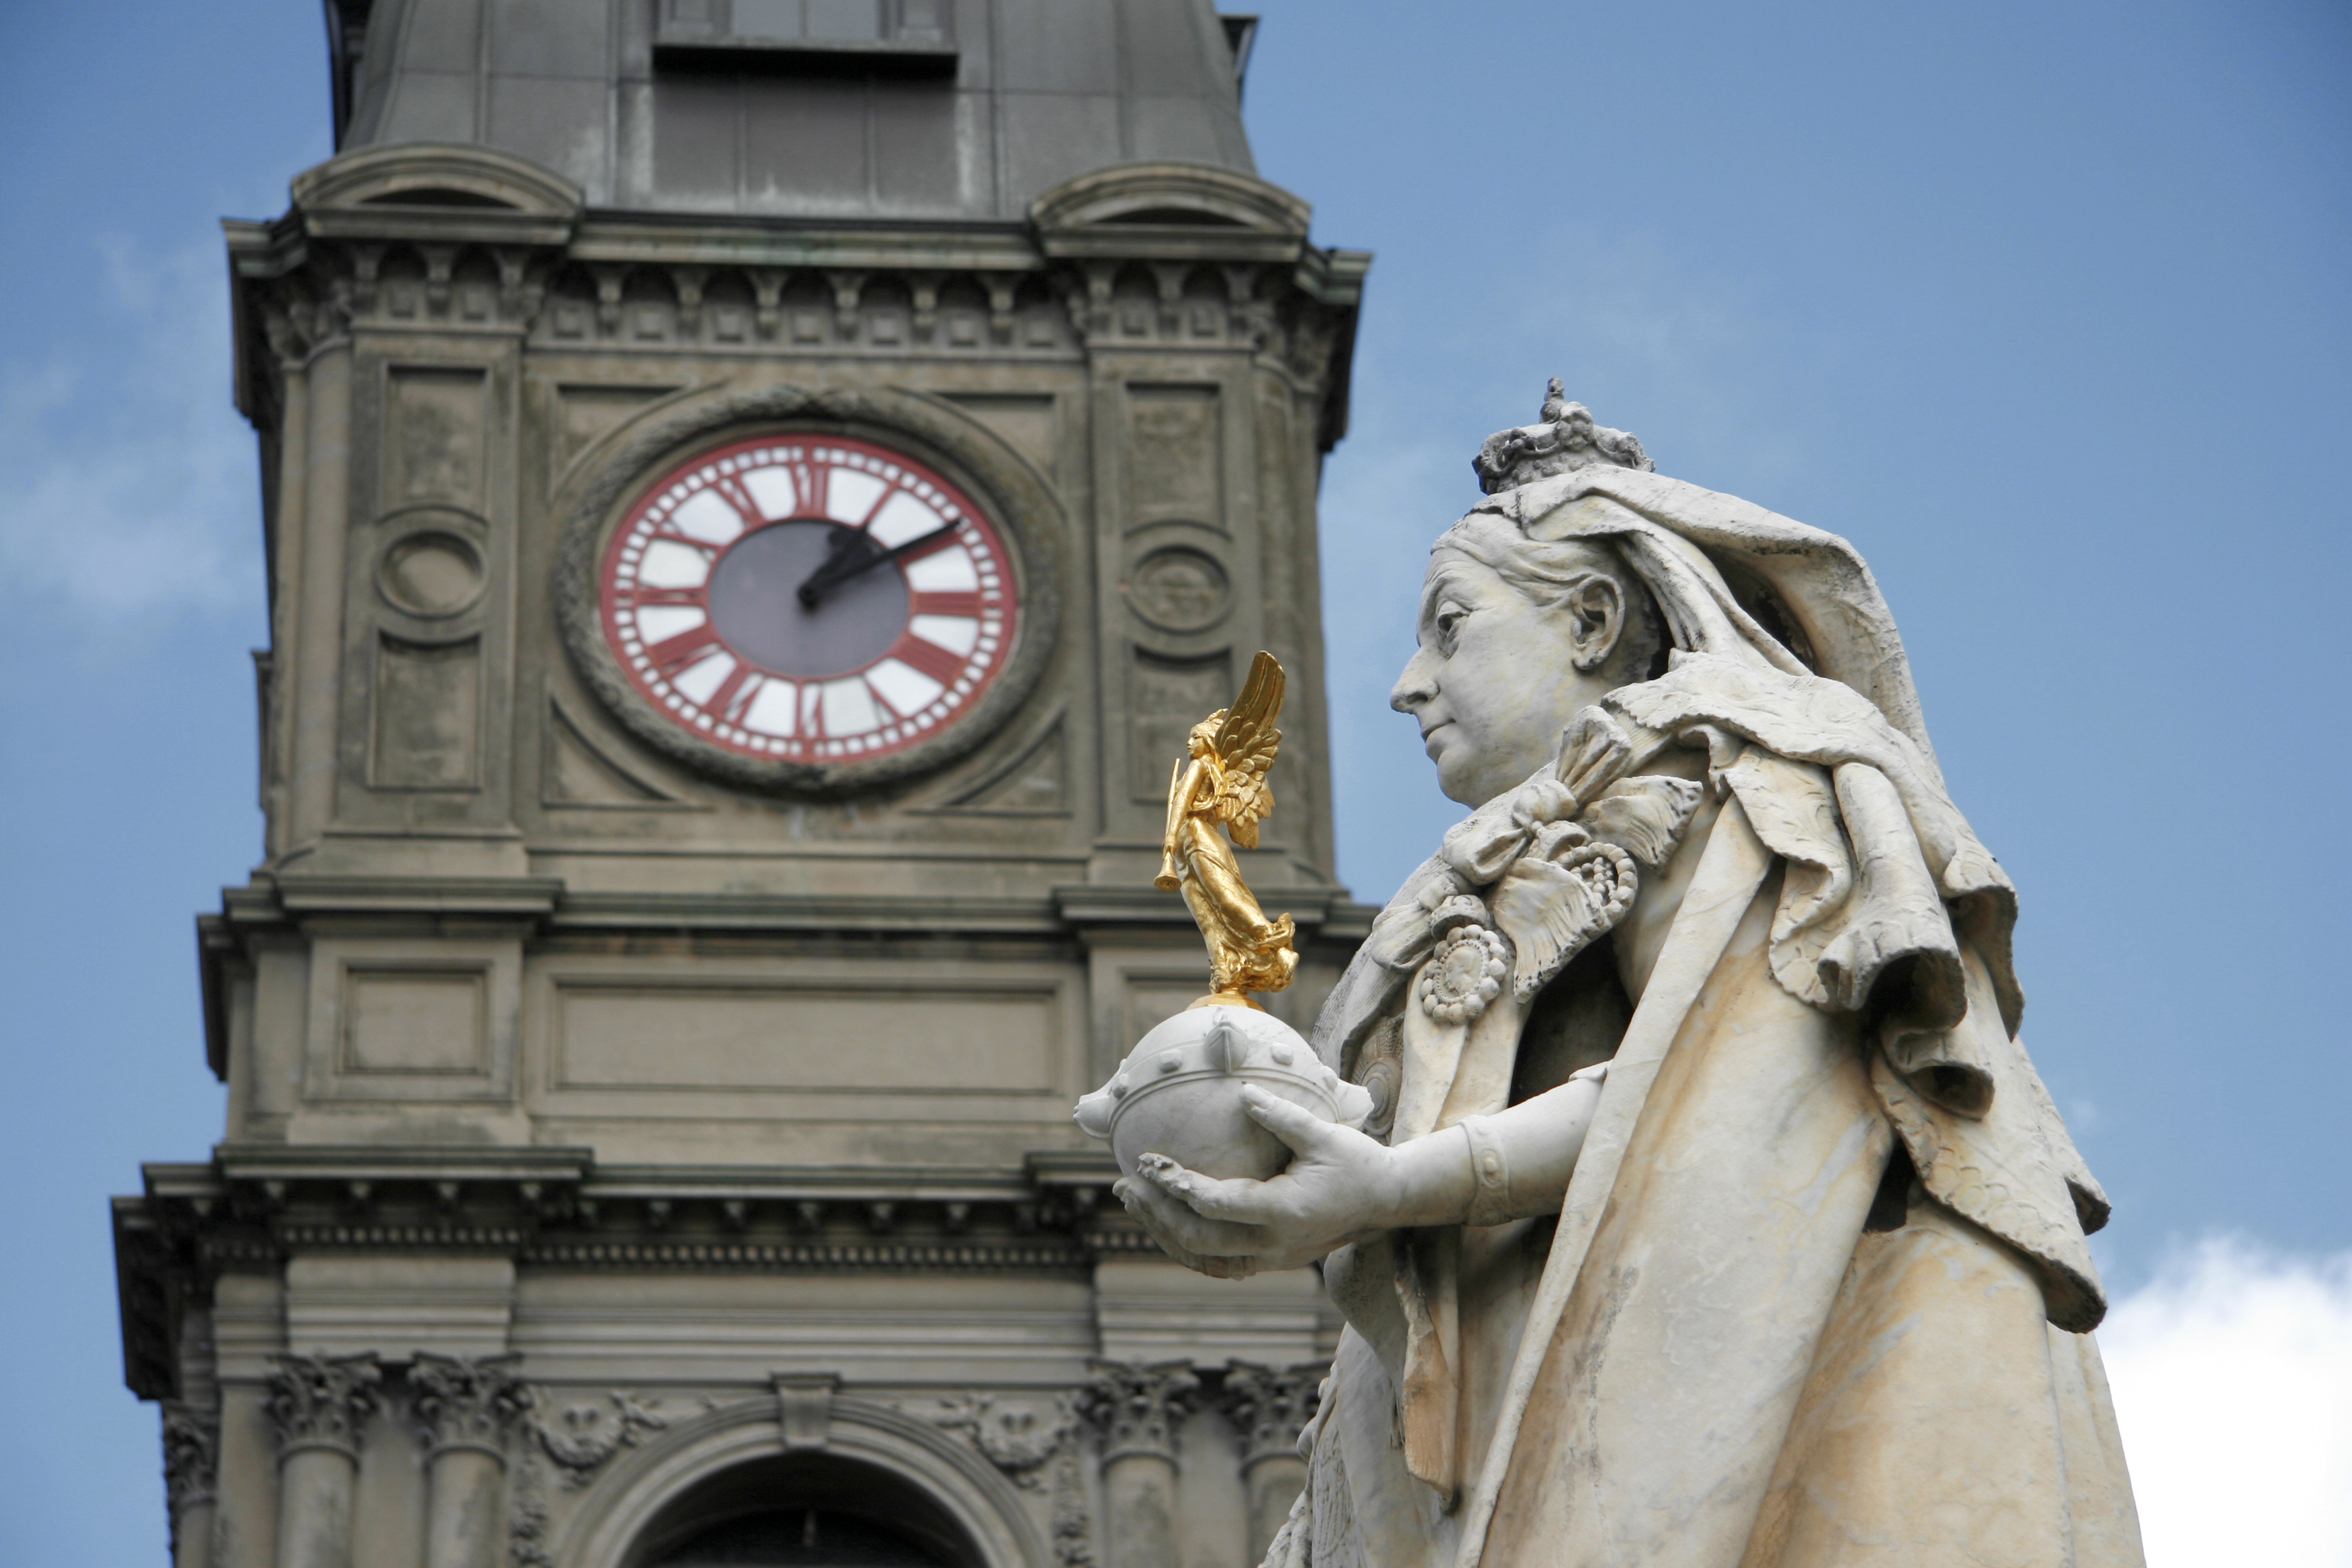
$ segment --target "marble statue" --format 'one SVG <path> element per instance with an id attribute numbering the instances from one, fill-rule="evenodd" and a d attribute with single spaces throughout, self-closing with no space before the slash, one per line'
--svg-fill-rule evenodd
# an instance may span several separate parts
<path id="1" fill-rule="evenodd" d="M 1869 570 L 1843 539 L 1656 472 L 1633 437 L 1599 426 L 1553 383 L 1538 423 L 1491 437 L 1474 463 L 1486 497 L 1435 542 L 1419 609 L 1419 645 L 1391 698 L 1419 726 L 1444 792 L 1472 810 L 1386 906 L 1314 1026 L 1314 1053 L 1371 1101 L 1360 1127 L 1246 1087 L 1244 1112 L 1293 1152 L 1272 1179 L 1214 1176 L 1156 1151 L 1134 1159 L 1119 1195 L 1180 1262 L 1223 1277 L 1317 1262 L 1349 1324 L 1303 1449 L 1310 1479 L 1265 1560 L 1272 1568 L 1827 1568 L 1854 1564 L 2114 1568 L 2141 1562 L 2134 1505 L 2092 1330 L 2105 1301 L 2085 1239 L 2108 1209 L 2021 1044 L 2012 886 L 1947 795 L 1893 620 Z"/>

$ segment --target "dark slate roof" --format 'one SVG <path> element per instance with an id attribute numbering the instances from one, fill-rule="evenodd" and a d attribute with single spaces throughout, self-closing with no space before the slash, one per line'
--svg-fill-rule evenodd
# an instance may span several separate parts
<path id="1" fill-rule="evenodd" d="M 1212 0 L 329 0 L 339 148 L 349 151 L 418 142 L 479 145 L 515 154 L 576 182 L 591 206 L 713 214 L 1020 220 L 1035 195 L 1090 169 L 1139 162 L 1176 162 L 1255 174 L 1240 115 L 1240 68 L 1247 54 L 1248 19 L 1217 16 Z"/>

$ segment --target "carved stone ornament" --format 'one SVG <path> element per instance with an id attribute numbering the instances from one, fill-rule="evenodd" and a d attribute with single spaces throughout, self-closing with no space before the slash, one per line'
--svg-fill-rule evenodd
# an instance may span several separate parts
<path id="1" fill-rule="evenodd" d="M 1188 1362 L 1177 1361 L 1160 1363 L 1097 1363 L 1095 1373 L 1076 1395 L 1076 1415 L 1101 1436 L 1104 1463 L 1131 1453 L 1174 1458 L 1176 1428 L 1197 1404 L 1201 1386 Z"/>
<path id="2" fill-rule="evenodd" d="M 1563 382 L 1552 377 L 1540 413 L 1540 423 L 1499 432 L 1488 437 L 1472 462 L 1484 491 L 1490 495 L 1539 479 L 1600 464 L 1650 472 L 1654 469 L 1640 441 L 1630 433 L 1596 426 L 1585 405 L 1565 400 Z"/>
<path id="3" fill-rule="evenodd" d="M 1423 1011 L 1440 1024 L 1459 1026 L 1476 1019 L 1500 992 L 1508 970 L 1508 959 L 1503 940 L 1494 931 L 1479 924 L 1464 923 L 1444 934 L 1421 970 L 1414 992 Z"/>
<path id="4" fill-rule="evenodd" d="M 1141 620 L 1160 629 L 1184 634 L 1206 631 L 1222 620 L 1232 605 L 1231 581 L 1224 568 L 1212 555 L 1188 545 L 1170 545 L 1153 549 L 1137 561 L 1123 586 L 1129 605 Z"/>
<path id="5" fill-rule="evenodd" d="M 521 1357 L 512 1354 L 472 1360 L 418 1352 L 408 1374 L 413 1410 L 424 1442 L 433 1449 L 459 1446 L 478 1447 L 503 1453 L 506 1436 L 535 1406 L 532 1392 L 513 1369 Z"/>
<path id="6" fill-rule="evenodd" d="M 1076 1451 L 1066 1447 L 1055 1468 L 1052 1522 L 1055 1554 L 1059 1568 L 1089 1568 L 1095 1560 L 1093 1523 Z"/>
<path id="7" fill-rule="evenodd" d="M 382 1371 L 374 1352 L 341 1356 L 272 1354 L 265 1408 L 276 1429 L 280 1452 L 309 1446 L 335 1447 L 356 1455 L 366 1419 L 378 1408 Z"/>
<path id="8" fill-rule="evenodd" d="M 541 1468 L 536 1458 L 526 1450 L 516 1468 L 514 1481 L 509 1492 L 508 1536 L 509 1568 L 551 1568 L 553 1562 L 549 1542 L 551 1521 L 545 1497 Z"/>
<path id="9" fill-rule="evenodd" d="M 1235 1430 L 1237 1445 L 1244 1468 L 1265 1458 L 1296 1455 L 1302 1433 L 1318 1411 L 1328 1363 L 1304 1363 L 1279 1370 L 1238 1360 L 1229 1363 L 1218 1403 Z"/>
<path id="10" fill-rule="evenodd" d="M 1044 1468 L 1061 1449 L 1077 1423 L 1067 1400 L 1057 1401 L 1045 1412 L 1027 1405 L 1001 1405 L 994 1395 L 965 1394 L 950 1398 L 930 1418 L 945 1428 L 963 1431 L 981 1453 L 1018 1485 L 1031 1491 L 1045 1490 Z"/>
<path id="11" fill-rule="evenodd" d="M 175 1520 L 184 1508 L 215 1497 L 219 1422 L 217 1408 L 200 1406 L 184 1401 L 168 1399 L 162 1402 L 162 1445 L 169 1514 Z"/>
<path id="12" fill-rule="evenodd" d="M 629 1393 L 614 1391 L 599 1399 L 566 1405 L 556 1411 L 552 1421 L 543 1415 L 534 1417 L 531 1429 L 544 1453 L 566 1472 L 566 1485 L 573 1489 L 585 1486 L 597 1469 L 623 1447 L 635 1446 L 645 1433 L 667 1428 L 669 1420 Z"/>
<path id="13" fill-rule="evenodd" d="M 1528 1002 L 1580 952 L 1614 928 L 1631 907 L 1639 889 L 1638 871 L 1632 857 L 1615 844 L 1589 839 L 1584 829 L 1574 824 L 1555 824 L 1538 830 L 1529 850 L 1514 862 L 1489 895 L 1495 921 L 1517 952 L 1512 993 L 1520 1003 Z"/>

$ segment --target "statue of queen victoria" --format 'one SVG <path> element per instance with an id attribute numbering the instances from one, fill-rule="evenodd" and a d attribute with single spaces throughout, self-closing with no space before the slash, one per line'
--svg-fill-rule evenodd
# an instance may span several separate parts
<path id="1" fill-rule="evenodd" d="M 1372 1092 L 1364 1132 L 1250 1089 L 1247 1111 L 1296 1152 L 1273 1180 L 1213 1180 L 1148 1153 L 1118 1191 L 1174 1257 L 1229 1278 L 1317 1260 L 1349 1323 L 1307 1437 L 1309 1481 L 1266 1560 L 1276 1568 L 2118 1568 L 2141 1562 L 2135 1511 L 2095 1344 L 2105 1301 L 2085 1239 L 2108 1210 L 2019 1040 L 2021 995 L 2011 964 L 2014 889 L 1946 794 L 1895 627 L 1871 573 L 1844 540 L 1657 473 L 1632 436 L 1598 426 L 1553 384 L 1539 423 L 1490 437 L 1475 462 L 1486 496 L 1433 547 L 1412 658 L 1391 702 L 1416 721 L 1444 793 L 1472 810 L 1391 900 L 1320 1014 L 1311 1042 L 1324 1062 Z"/>

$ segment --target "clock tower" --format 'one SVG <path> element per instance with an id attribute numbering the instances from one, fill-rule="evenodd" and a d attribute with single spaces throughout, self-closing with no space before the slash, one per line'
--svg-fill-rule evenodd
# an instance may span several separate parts
<path id="1" fill-rule="evenodd" d="M 1293 1449 L 1336 1325 L 1311 1274 L 1207 1282 L 1163 1260 L 1108 1195 L 1110 1164 L 1068 1115 L 1143 1032 L 1204 989 L 1205 953 L 1179 897 L 1153 889 L 1170 763 L 1264 647 L 1291 672 L 1273 816 L 1244 875 L 1298 929 L 1299 983 L 1271 1003 L 1302 1027 L 1368 921 L 1334 877 L 1315 524 L 1319 462 L 1343 431 L 1363 255 L 1313 244 L 1306 204 L 1255 174 L 1238 110 L 1254 20 L 1165 0 L 328 0 L 337 156 L 295 178 L 284 216 L 228 226 L 239 402 L 260 437 L 272 644 L 257 656 L 265 858 L 199 925 L 208 1051 L 231 1092 L 226 1134 L 206 1163 L 155 1165 L 115 1215 L 129 1384 L 163 1407 L 167 1486 L 180 1568 L 688 1568 L 702 1563 L 1247 1568 L 1300 1483 Z"/>

